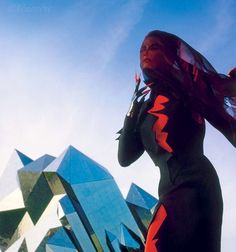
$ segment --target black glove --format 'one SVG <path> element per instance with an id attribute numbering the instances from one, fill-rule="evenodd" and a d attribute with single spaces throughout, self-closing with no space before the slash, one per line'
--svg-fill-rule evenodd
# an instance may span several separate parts
<path id="1" fill-rule="evenodd" d="M 132 131 L 135 129 L 136 121 L 137 118 L 141 107 L 143 103 L 145 100 L 146 95 L 150 92 L 150 89 L 148 88 L 152 83 L 147 85 L 144 87 L 139 89 L 140 83 L 141 82 L 140 75 L 135 74 L 135 84 L 136 84 L 134 93 L 132 97 L 130 107 L 128 112 L 126 115 L 124 123 L 124 127 L 117 132 L 117 134 L 119 134 L 118 138 L 115 140 L 119 140 L 120 136 L 122 133 L 125 128 L 125 132 Z"/>
<path id="2" fill-rule="evenodd" d="M 147 88 L 150 86 L 146 85 L 146 86 L 139 89 L 140 83 L 141 82 L 140 75 L 135 74 L 135 81 L 136 85 L 134 93 L 132 97 L 130 107 L 128 112 L 126 116 L 132 118 L 137 117 L 137 116 L 142 105 L 145 100 L 146 95 L 150 92 L 150 89 Z"/>

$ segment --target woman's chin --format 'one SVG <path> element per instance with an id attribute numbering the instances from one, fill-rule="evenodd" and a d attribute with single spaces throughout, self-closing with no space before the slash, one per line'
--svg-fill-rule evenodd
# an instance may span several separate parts
<path id="1" fill-rule="evenodd" d="M 141 67 L 142 71 L 145 72 L 154 72 L 154 69 L 152 67 L 148 66 L 145 66 L 145 65 Z"/>
<path id="2" fill-rule="evenodd" d="M 152 75 L 150 76 L 155 75 L 155 73 L 161 73 L 160 69 L 154 69 L 149 67 L 145 67 L 141 69 L 143 70 L 142 71 L 148 75 Z"/>

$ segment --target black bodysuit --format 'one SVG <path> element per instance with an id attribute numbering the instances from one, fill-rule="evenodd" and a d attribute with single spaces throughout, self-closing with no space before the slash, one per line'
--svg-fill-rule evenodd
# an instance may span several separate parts
<path id="1" fill-rule="evenodd" d="M 142 104 L 140 111 L 132 118 L 126 117 L 123 129 L 119 139 L 119 161 L 121 165 L 126 166 L 133 162 L 146 150 L 153 161 L 160 169 L 160 179 L 158 191 L 160 200 L 152 222 L 149 228 L 145 252 L 220 252 L 220 244 L 223 203 L 219 181 L 215 169 L 203 153 L 203 142 L 205 131 L 205 126 L 204 119 L 195 111 L 193 111 L 185 98 L 179 95 L 173 90 L 166 85 L 159 86 L 155 85 L 151 92 L 150 98 Z"/>

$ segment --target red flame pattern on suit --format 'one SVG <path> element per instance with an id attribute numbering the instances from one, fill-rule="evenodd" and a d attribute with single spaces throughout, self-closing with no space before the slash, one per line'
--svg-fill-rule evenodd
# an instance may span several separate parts
<path id="1" fill-rule="evenodd" d="M 157 234 L 160 228 L 167 216 L 166 210 L 165 209 L 163 205 L 161 205 L 156 213 L 154 218 L 148 230 L 147 238 L 146 241 L 145 252 L 158 252 L 157 246 L 158 240 Z"/>
<path id="2" fill-rule="evenodd" d="M 157 119 L 153 126 L 153 131 L 155 132 L 155 136 L 156 140 L 161 147 L 170 153 L 174 152 L 173 151 L 173 150 L 169 144 L 167 142 L 168 133 L 167 132 L 163 132 L 163 130 L 167 123 L 169 119 L 167 115 L 164 114 L 159 112 L 160 111 L 164 109 L 165 107 L 163 104 L 167 103 L 169 100 L 170 99 L 162 95 L 158 95 L 156 99 L 155 98 L 154 106 L 147 112 L 157 117 Z"/>

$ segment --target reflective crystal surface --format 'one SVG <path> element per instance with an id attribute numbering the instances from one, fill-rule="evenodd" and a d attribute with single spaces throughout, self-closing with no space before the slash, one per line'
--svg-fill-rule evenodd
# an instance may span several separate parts
<path id="1" fill-rule="evenodd" d="M 144 237 L 146 237 L 147 233 L 147 230 L 151 221 L 155 208 L 158 203 L 158 200 L 138 186 L 133 183 L 132 183 L 126 199 L 126 201 Z"/>
<path id="2" fill-rule="evenodd" d="M 2 177 L 0 204 L 0 247 L 2 251 L 38 252 L 49 251 L 57 251 L 100 252 L 143 251 L 144 233 L 142 229 L 150 219 L 149 215 L 155 207 L 157 200 L 137 186 L 132 185 L 126 201 L 123 197 L 113 177 L 108 170 L 70 145 L 63 153 L 56 158 L 47 154 L 34 161 L 22 153 L 15 150 Z"/>

